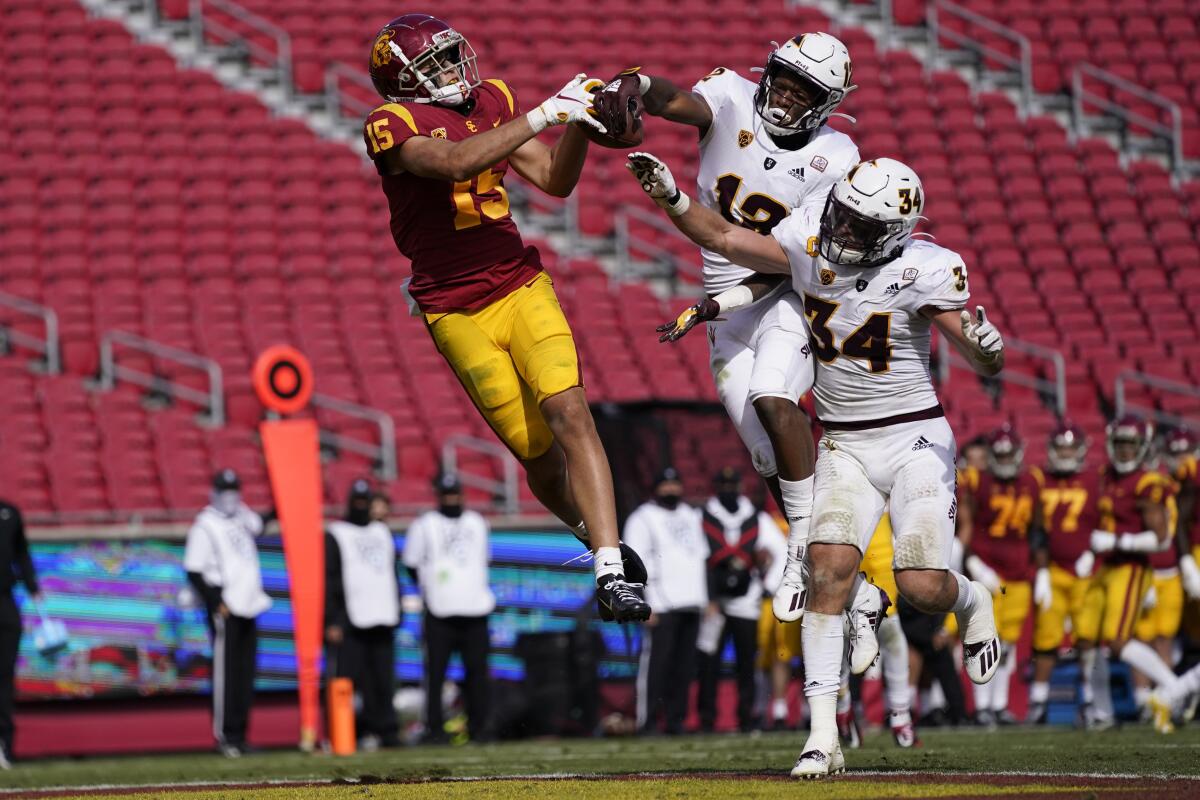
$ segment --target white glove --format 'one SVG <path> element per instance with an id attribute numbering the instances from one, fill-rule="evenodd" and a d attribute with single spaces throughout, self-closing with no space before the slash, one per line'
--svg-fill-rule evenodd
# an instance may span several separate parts
<path id="1" fill-rule="evenodd" d="M 1148 589 L 1143 599 L 1141 610 L 1149 610 L 1154 608 L 1157 604 L 1157 593 L 1154 586 L 1152 584 Z"/>
<path id="2" fill-rule="evenodd" d="M 587 125 L 602 133 L 606 132 L 606 128 L 591 113 L 593 97 L 590 90 L 602 85 L 601 81 L 587 77 L 585 73 L 579 73 L 558 92 L 526 115 L 527 120 L 535 133 L 552 126 L 571 123 L 579 123 Z"/>
<path id="3" fill-rule="evenodd" d="M 1034 582 L 1033 597 L 1035 605 L 1042 611 L 1048 610 L 1051 607 L 1053 596 L 1051 585 L 1050 573 L 1047 568 L 1039 568 L 1036 573 Z"/>
<path id="4" fill-rule="evenodd" d="M 1098 530 L 1094 530 L 1090 537 L 1090 546 L 1091 550 L 1097 553 L 1103 553 L 1111 551 L 1116 548 L 1117 540 L 1117 535 L 1111 532 Z"/>
<path id="5" fill-rule="evenodd" d="M 1181 557 L 1179 564 L 1180 568 L 1182 581 L 1185 592 L 1190 599 L 1200 599 L 1200 569 L 1192 555 L 1188 554 Z"/>
<path id="6" fill-rule="evenodd" d="M 674 178 L 666 164 L 652 154 L 644 152 L 634 152 L 627 156 L 627 168 L 637 179 L 643 191 L 671 216 L 678 216 L 685 213 L 690 203 L 689 197 L 678 189 Z"/>
<path id="7" fill-rule="evenodd" d="M 961 313 L 961 324 L 963 334 L 977 352 L 980 361 L 991 362 L 997 359 L 1002 352 L 1004 346 L 1002 336 L 996 327 L 986 319 L 984 306 L 977 306 L 974 318 L 965 308 Z"/>
<path id="8" fill-rule="evenodd" d="M 1080 578 L 1085 578 L 1090 577 L 1093 571 L 1095 562 L 1095 555 L 1091 550 L 1087 550 L 1078 558 L 1075 564 L 1075 573 Z"/>
<path id="9" fill-rule="evenodd" d="M 965 562 L 966 568 L 971 577 L 983 585 L 994 596 L 1000 592 L 1002 583 L 998 575 L 976 555 L 970 555 Z"/>

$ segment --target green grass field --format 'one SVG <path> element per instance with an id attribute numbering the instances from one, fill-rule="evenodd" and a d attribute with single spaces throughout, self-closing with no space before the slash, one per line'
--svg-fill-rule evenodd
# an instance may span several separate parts
<path id="1" fill-rule="evenodd" d="M 638 779 L 638 797 L 778 797 L 801 798 L 1021 796 L 1138 796 L 1152 790 L 1159 796 L 1200 796 L 1200 780 L 1162 781 L 1168 777 L 1200 776 L 1200 725 L 1164 738 L 1141 726 L 1097 734 L 1054 728 L 924 732 L 924 747 L 906 751 L 895 748 L 887 735 L 870 735 L 862 749 L 846 752 L 849 775 L 818 784 L 801 784 L 785 778 L 803 742 L 803 733 L 781 734 L 544 741 L 457 747 L 417 747 L 342 758 L 285 751 L 265 752 L 231 760 L 208 754 L 32 761 L 0 774 L 0 791 L 77 787 L 175 786 L 176 792 L 162 787 L 142 796 L 204 798 L 522 797 L 609 797 L 616 780 Z M 325 786 L 260 786 L 273 781 L 311 781 Z M 182 784 L 248 784 L 183 791 Z M 1138 781 L 1104 781 L 1101 776 L 1144 776 Z M 504 781 L 457 780 L 518 776 Z M 1029 776 L 1004 776 L 1009 772 L 1037 773 Z"/>

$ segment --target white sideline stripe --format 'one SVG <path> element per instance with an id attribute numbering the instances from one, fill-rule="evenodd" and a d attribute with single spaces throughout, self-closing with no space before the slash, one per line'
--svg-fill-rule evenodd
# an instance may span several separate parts
<path id="1" fill-rule="evenodd" d="M 911 777 L 915 776 L 984 778 L 1001 777 L 1143 780 L 1175 780 L 1200 782 L 1200 775 L 1180 775 L 1164 773 L 1145 773 L 1052 772 L 1040 771 L 983 771 L 873 770 L 851 770 L 844 774 L 850 777 Z M 182 788 L 243 786 L 351 785 L 359 783 L 356 778 L 340 777 L 335 780 L 322 778 L 302 779 L 277 779 L 175 782 L 171 783 L 109 784 L 0 788 L 0 796 L 32 792 L 93 791 L 113 791 Z M 383 783 L 437 783 L 536 780 L 596 780 L 634 778 L 696 778 L 696 773 L 672 772 L 599 773 L 561 773 L 549 773 L 446 777 L 391 781 Z M 782 770 L 763 774 L 729 771 L 728 780 L 782 775 Z M 721 771 L 703 774 L 704 778 L 719 780 L 723 778 Z"/>

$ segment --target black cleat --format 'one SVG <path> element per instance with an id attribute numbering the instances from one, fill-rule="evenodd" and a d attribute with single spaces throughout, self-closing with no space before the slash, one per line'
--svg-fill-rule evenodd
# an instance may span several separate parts
<path id="1" fill-rule="evenodd" d="M 623 542 L 619 544 L 625 578 L 629 583 L 644 585 L 648 579 L 648 574 L 645 566 L 639 555 L 630 547 Z"/>
<path id="2" fill-rule="evenodd" d="M 598 579 L 596 594 L 600 617 L 604 621 L 626 622 L 631 621 L 646 621 L 651 613 L 651 608 L 644 598 L 644 583 L 630 582 L 620 576 L 609 575 Z"/>

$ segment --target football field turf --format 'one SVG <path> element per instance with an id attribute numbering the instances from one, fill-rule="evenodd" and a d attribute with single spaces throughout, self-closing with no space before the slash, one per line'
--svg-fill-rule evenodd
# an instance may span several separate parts
<path id="1" fill-rule="evenodd" d="M 923 733 L 924 747 L 906 751 L 896 749 L 886 735 L 870 736 L 861 750 L 846 751 L 849 774 L 818 783 L 799 783 L 786 777 L 804 739 L 801 733 L 664 738 L 571 740 L 508 743 L 484 746 L 410 748 L 342 758 L 285 751 L 257 753 L 233 761 L 206 754 L 35 761 L 23 763 L 0 775 L 0 797 L 183 797 L 195 800 L 324 798 L 429 798 L 456 797 L 523 798 L 628 796 L 686 798 L 729 797 L 775 798 L 1056 797 L 1200 797 L 1200 725 L 1163 738 L 1142 725 L 1095 735 L 1058 728 L 1013 728 L 989 733 L 979 730 Z"/>

